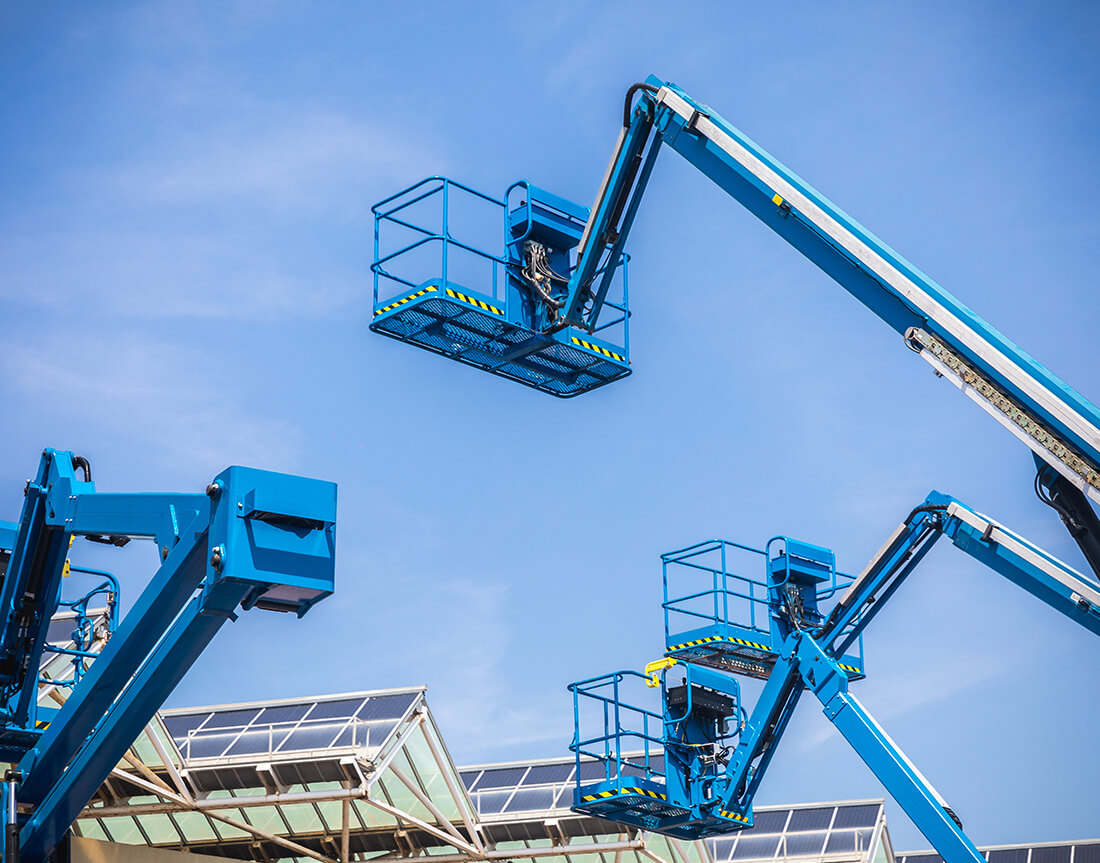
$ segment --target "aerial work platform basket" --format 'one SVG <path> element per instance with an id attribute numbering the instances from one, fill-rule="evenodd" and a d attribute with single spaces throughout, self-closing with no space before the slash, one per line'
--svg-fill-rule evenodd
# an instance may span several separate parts
<path id="1" fill-rule="evenodd" d="M 574 697 L 575 735 L 571 748 L 577 760 L 573 810 L 663 834 L 691 840 L 752 826 L 752 814 L 725 812 L 712 805 L 704 808 L 687 802 L 685 771 L 690 771 L 696 744 L 686 740 L 682 723 L 689 713 L 709 715 L 711 719 L 730 718 L 718 743 L 727 744 L 737 737 L 743 712 L 738 698 L 719 694 L 694 683 L 691 668 L 681 666 L 686 680 L 668 688 L 661 679 L 661 712 L 638 705 L 645 700 L 655 701 L 648 676 L 631 671 L 620 671 L 569 685 Z M 716 761 L 709 767 L 709 775 L 691 775 L 691 782 L 714 780 L 719 766 Z"/>
<path id="2" fill-rule="evenodd" d="M 783 537 L 774 537 L 762 550 L 724 540 L 710 540 L 662 555 L 663 599 L 666 656 L 764 680 L 769 676 L 777 658 L 776 647 L 786 634 L 772 609 L 787 599 L 785 592 L 798 583 L 803 589 L 792 595 L 804 609 L 808 627 L 820 616 L 817 608 L 840 596 L 854 577 L 837 571 L 831 550 Z M 866 677 L 861 637 L 856 654 L 845 655 L 839 663 L 852 680 Z M 759 568 L 765 572 L 763 578 L 743 574 Z"/>
<path id="3" fill-rule="evenodd" d="M 568 279 L 589 210 L 522 181 L 512 185 L 500 200 L 445 178 L 433 177 L 421 181 L 374 206 L 374 300 L 371 330 L 560 397 L 572 397 L 629 375 L 626 255 L 614 264 L 618 294 L 608 305 L 618 313 L 592 333 L 555 324 L 554 297 L 542 298 L 523 275 L 529 247 L 536 244 L 559 282 Z"/>

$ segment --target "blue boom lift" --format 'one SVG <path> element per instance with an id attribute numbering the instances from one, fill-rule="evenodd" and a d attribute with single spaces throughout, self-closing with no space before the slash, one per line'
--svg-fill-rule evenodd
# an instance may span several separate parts
<path id="1" fill-rule="evenodd" d="M 629 375 L 625 243 L 662 144 L 670 146 L 893 328 L 940 376 L 952 382 L 1032 451 L 1037 468 L 1034 487 L 1042 500 L 1056 510 L 1094 571 L 1100 575 L 1100 523 L 1088 500 L 1100 503 L 1100 410 L 711 109 L 672 84 L 653 77 L 628 89 L 621 131 L 593 208 L 588 210 L 521 180 L 498 200 L 443 178 L 429 178 L 375 205 L 374 306 L 372 330 L 562 397 L 577 395 Z M 474 198 L 504 215 L 504 250 L 498 255 L 456 238 L 449 215 L 462 198 Z M 459 255 L 475 257 L 484 267 L 465 270 L 480 281 L 476 287 L 455 283 L 452 271 Z M 413 221 L 408 215 L 437 200 L 443 213 Z M 412 267 L 412 275 L 397 272 L 400 262 Z M 438 259 L 429 261 L 423 253 L 438 249 Z"/>
<path id="2" fill-rule="evenodd" d="M 1100 636 L 1100 586 L 1004 526 L 944 494 L 934 492 L 906 518 L 862 572 L 854 578 L 838 574 L 831 550 L 783 537 L 773 538 L 762 551 L 716 539 L 664 555 L 665 657 L 647 666 L 648 684 L 662 687 L 660 712 L 637 703 L 630 685 L 647 676 L 625 670 L 572 684 L 576 729 L 572 747 L 577 759 L 575 810 L 675 837 L 695 839 L 753 826 L 752 800 L 801 695 L 808 690 L 822 703 L 823 711 L 948 863 L 980 863 L 985 859 L 966 836 L 953 811 L 849 690 L 850 682 L 865 677 L 861 633 L 941 537 L 1092 632 Z M 750 713 L 744 708 L 736 675 L 762 679 L 765 685 Z M 765 570 L 761 579 L 731 565 L 737 554 L 755 556 Z M 582 769 L 581 755 L 595 758 L 601 767 Z M 671 668 L 684 669 L 683 680 L 669 681 Z"/>
<path id="3" fill-rule="evenodd" d="M 1030 449 L 1037 467 L 1034 490 L 1061 518 L 1094 572 L 1100 576 L 1100 523 L 1090 501 L 1100 502 L 1100 410 L 720 116 L 670 83 L 651 77 L 627 90 L 621 132 L 591 211 L 522 181 L 498 200 L 444 178 L 429 178 L 375 205 L 374 331 L 559 396 L 577 395 L 629 375 L 625 243 L 662 144 L 670 146 L 883 320 L 940 376 L 950 381 Z M 630 705 L 621 693 L 638 676 L 626 671 L 573 685 L 577 705 L 596 704 L 599 733 L 575 738 L 574 748 L 599 758 L 606 770 L 580 770 L 579 810 L 677 836 L 695 838 L 751 825 L 751 800 L 799 697 L 807 689 L 949 863 L 977 863 L 982 859 L 935 791 L 847 689 L 863 672 L 860 634 L 940 535 L 1089 629 L 1100 634 L 1100 586 L 1002 526 L 944 495 L 933 493 L 903 524 L 864 572 L 851 581 L 837 575 L 831 551 L 780 537 L 764 551 L 765 579 L 731 576 L 724 564 L 699 564 L 699 553 L 726 553 L 724 542 L 684 550 L 664 562 L 691 565 L 713 577 L 710 589 L 665 601 L 666 612 L 687 602 L 713 599 L 705 626 L 668 633 L 666 658 L 649 667 L 664 695 L 660 713 Z M 499 254 L 457 237 L 450 224 L 451 208 L 464 195 L 503 213 L 504 244 Z M 751 715 L 742 706 L 735 673 L 767 680 Z M 456 281 L 454 259 L 471 255 L 483 265 L 475 287 Z M 670 687 L 663 679 L 674 662 L 685 670 L 684 682 Z M 432 201 L 441 203 L 443 218 L 412 216 Z M 642 741 L 642 754 L 624 755 L 623 740 Z M 629 713 L 641 727 L 627 731 L 620 720 Z M 741 601 L 746 619 L 729 613 Z M 438 252 L 438 264 L 424 257 L 429 248 Z"/>
<path id="4" fill-rule="evenodd" d="M 14 763 L 4 783 L 4 860 L 42 863 L 62 844 L 70 825 L 223 624 L 236 618 L 237 607 L 292 612 L 300 616 L 333 591 L 336 506 L 336 485 L 329 482 L 235 466 L 220 473 L 202 494 L 97 493 L 88 460 L 70 452 L 46 449 L 34 479 L 27 481 L 19 522 L 0 522 L 0 760 Z M 84 635 L 68 650 L 82 664 L 59 711 L 47 711 L 38 704 L 40 662 L 49 645 L 50 621 L 61 603 L 61 584 L 71 543 L 75 537 L 122 547 L 135 537 L 154 541 L 159 568 L 98 655 L 92 652 Z M 104 572 L 107 581 L 91 593 L 108 593 L 108 614 L 114 616 L 118 585 Z M 89 596 L 65 604 L 76 609 L 79 623 Z"/>

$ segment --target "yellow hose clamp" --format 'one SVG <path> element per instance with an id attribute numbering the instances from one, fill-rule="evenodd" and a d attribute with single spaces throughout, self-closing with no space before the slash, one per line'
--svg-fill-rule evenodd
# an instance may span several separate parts
<path id="1" fill-rule="evenodd" d="M 644 669 L 645 673 L 649 678 L 646 682 L 647 687 L 656 687 L 661 685 L 660 675 L 662 671 L 677 664 L 677 660 L 670 657 L 665 657 L 647 664 Z"/>

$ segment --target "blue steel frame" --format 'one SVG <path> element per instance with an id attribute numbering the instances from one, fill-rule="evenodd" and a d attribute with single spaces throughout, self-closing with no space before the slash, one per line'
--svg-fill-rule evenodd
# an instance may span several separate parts
<path id="1" fill-rule="evenodd" d="M 444 177 L 428 177 L 372 206 L 374 218 L 373 307 L 371 330 L 564 398 L 586 392 L 629 374 L 628 255 L 606 262 L 601 272 L 621 279 L 621 301 L 604 301 L 615 312 L 593 328 L 560 327 L 545 319 L 545 307 L 533 301 L 522 273 L 525 241 L 554 238 L 559 269 L 568 271 L 570 249 L 577 243 L 588 216 L 588 210 L 522 180 L 512 184 L 500 200 Z M 500 208 L 504 231 L 503 252 L 496 254 L 455 238 L 450 215 L 460 198 Z M 453 258 L 459 252 L 486 263 L 488 289 L 463 285 L 452 280 Z M 393 270 L 434 246 L 439 246 L 438 271 L 427 272 L 428 278 L 413 280 Z M 384 250 L 383 231 L 386 224 L 413 234 L 413 239 L 393 250 Z M 439 203 L 438 228 L 408 215 L 409 208 Z"/>
<path id="2" fill-rule="evenodd" d="M 0 728 L 21 746 L 18 831 L 20 857 L 28 863 L 44 861 L 63 838 L 71 823 L 221 626 L 236 617 L 237 607 L 295 612 L 299 617 L 333 591 L 337 486 L 332 483 L 236 466 L 221 472 L 202 494 L 98 494 L 87 461 L 68 452 L 46 449 L 35 479 L 28 482 L 20 522 L 0 524 L 0 547 L 10 552 L 0 594 L 0 682 L 5 702 Z M 36 721 L 37 672 L 51 617 L 60 604 L 60 582 L 71 539 L 80 535 L 123 546 L 131 537 L 155 540 L 159 569 L 44 731 Z"/>
<path id="3" fill-rule="evenodd" d="M 107 620 L 107 638 L 114 634 L 118 624 L 118 610 L 121 592 L 117 578 L 111 573 L 97 569 L 70 565 L 69 573 L 93 575 L 104 580 L 74 600 L 59 600 L 58 608 L 67 608 L 75 613 L 73 637 L 75 648 L 70 649 L 47 643 L 44 648 L 44 652 L 72 656 L 73 680 L 46 679 L 40 676 L 39 683 L 71 688 L 79 683 L 86 671 L 86 665 L 97 657 L 98 653 L 90 650 L 94 637 L 92 630 L 94 623 L 93 617 L 89 613 L 89 604 L 97 597 L 104 597 Z"/>
<path id="4" fill-rule="evenodd" d="M 1017 534 L 949 496 L 934 491 L 901 524 L 867 567 L 845 586 L 829 578 L 823 592 L 845 591 L 828 614 L 810 628 L 800 628 L 786 600 L 788 592 L 769 589 L 770 636 L 775 657 L 763 688 L 720 772 L 708 774 L 693 762 L 676 771 L 666 755 L 664 785 L 655 782 L 648 790 L 663 795 L 670 809 L 690 810 L 691 816 L 657 815 L 638 794 L 612 793 L 611 779 L 585 785 L 578 770 L 577 810 L 676 836 L 696 838 L 720 832 L 716 814 L 742 825 L 751 824 L 751 803 L 801 695 L 808 690 L 820 701 L 824 713 L 948 863 L 981 863 L 984 859 L 965 834 L 950 807 L 848 689 L 855 676 L 843 661 L 849 648 L 941 536 L 947 536 L 955 546 L 1095 634 L 1100 635 L 1100 586 Z M 703 551 L 720 552 L 727 547 L 765 555 L 770 571 L 812 587 L 821 574 L 776 562 L 776 558 L 742 545 L 712 541 L 663 555 L 664 566 L 685 563 L 714 575 L 718 568 L 692 562 Z M 731 692 L 726 681 L 732 673 L 759 676 L 738 667 L 707 662 L 706 658 L 670 650 L 665 654 L 689 665 L 689 677 L 717 692 Z M 617 722 L 606 727 L 605 760 L 618 750 L 614 735 L 621 734 L 616 688 L 609 707 Z M 587 691 L 574 688 L 575 751 L 599 738 L 583 739 L 576 700 Z M 793 545 L 788 539 L 787 548 L 826 561 L 818 547 Z M 664 742 L 666 754 L 675 749 L 666 724 Z M 675 605 L 665 589 L 666 616 Z M 756 603 L 752 590 L 740 597 Z M 763 642 L 764 628 L 754 628 Z M 709 596 L 718 586 L 697 595 Z M 776 620 L 789 624 L 776 628 Z"/>

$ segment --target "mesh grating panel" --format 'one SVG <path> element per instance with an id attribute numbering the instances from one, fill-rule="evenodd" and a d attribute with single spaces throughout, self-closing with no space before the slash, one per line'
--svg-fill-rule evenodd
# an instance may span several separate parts
<path id="1" fill-rule="evenodd" d="M 470 303 L 439 296 L 437 292 L 401 304 L 387 312 L 376 315 L 370 326 L 373 330 L 560 397 L 569 397 L 609 383 L 630 374 L 629 362 L 624 359 L 620 362 L 603 356 L 595 349 L 591 351 L 554 341 L 538 343 L 544 338 L 508 321 L 500 314 L 471 307 Z M 528 347 L 526 352 L 508 356 L 526 343 Z M 477 296 L 464 291 L 463 295 L 483 303 Z"/>

